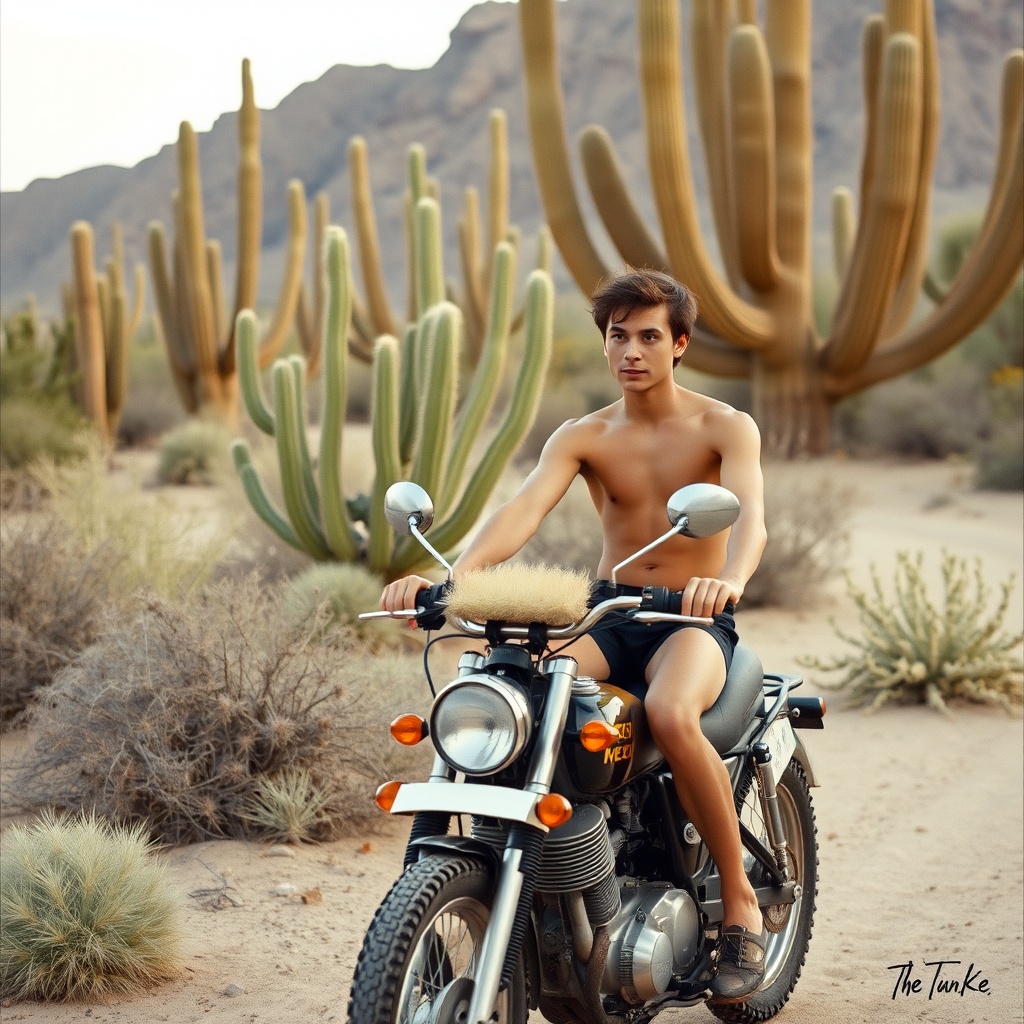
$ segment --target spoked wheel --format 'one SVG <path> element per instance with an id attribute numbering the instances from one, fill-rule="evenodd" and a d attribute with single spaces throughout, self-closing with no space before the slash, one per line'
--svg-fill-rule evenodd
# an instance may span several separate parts
<path id="1" fill-rule="evenodd" d="M 817 846 L 815 818 L 805 774 L 797 761 L 790 761 L 777 785 L 777 800 L 788 845 L 790 872 L 801 891 L 792 907 L 767 908 L 765 915 L 769 928 L 766 956 L 766 973 L 760 989 L 741 1003 L 718 1003 L 710 1000 L 706 1005 L 720 1020 L 737 1024 L 753 1024 L 771 1019 L 782 1009 L 794 989 L 804 964 L 811 936 L 817 888 Z M 757 788 L 752 786 L 747 793 L 740 811 L 741 820 L 753 834 L 766 842 L 766 832 Z M 751 855 L 744 851 L 744 860 L 747 873 L 755 887 L 762 884 L 762 868 Z"/>
<path id="2" fill-rule="evenodd" d="M 431 855 L 411 866 L 398 880 L 383 901 L 367 933 L 353 979 L 349 1009 L 348 1024 L 463 1024 L 480 948 L 486 928 L 493 885 L 493 875 L 483 863 L 466 858 Z M 525 985 L 522 969 L 515 971 L 511 985 L 499 995 L 497 1024 L 524 1024 L 527 1012 Z"/>

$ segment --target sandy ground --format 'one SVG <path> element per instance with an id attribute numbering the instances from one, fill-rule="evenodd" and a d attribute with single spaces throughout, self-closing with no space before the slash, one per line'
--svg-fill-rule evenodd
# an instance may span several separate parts
<path id="1" fill-rule="evenodd" d="M 813 791 L 820 839 L 820 880 L 813 940 L 802 978 L 780 1021 L 831 1024 L 920 1021 L 942 1024 L 1010 1024 L 1024 1020 L 1024 734 L 1021 721 L 985 708 L 958 707 L 950 720 L 924 707 L 899 707 L 868 717 L 832 698 L 824 732 L 803 733 L 821 786 Z M 171 850 L 164 854 L 181 885 L 186 928 L 186 974 L 142 997 L 60 1006 L 20 1003 L 0 1008 L 2 1021 L 181 1022 L 312 1022 L 345 1020 L 349 983 L 365 928 L 400 867 L 406 823 L 385 820 L 382 832 L 289 852 L 236 842 L 214 842 Z M 869 562 L 878 563 L 883 580 L 891 580 L 896 550 L 923 550 L 936 573 L 941 549 L 982 560 L 991 587 L 1024 564 L 1024 501 L 1021 496 L 971 493 L 967 469 L 947 464 L 901 466 L 832 461 L 792 469 L 802 479 L 826 475 L 857 488 L 848 565 L 859 583 L 867 582 Z M 754 609 L 740 615 L 741 634 L 771 669 L 794 672 L 797 655 L 830 655 L 844 649 L 827 624 L 830 616 L 853 629 L 857 619 L 837 573 L 822 610 L 798 613 Z M 938 969 L 940 979 L 969 979 L 973 989 L 960 996 L 931 989 Z M 1018 629 L 1024 617 L 1024 596 L 1018 577 L 1006 626 Z M 894 966 L 913 962 L 909 980 L 921 980 L 918 992 L 894 993 L 900 973 Z M 713 1018 L 702 1008 L 663 1013 L 665 1024 Z M 3 756 L 9 764 L 24 741 L 7 737 Z M 294 895 L 273 895 L 279 885 L 295 886 Z M 821 690 L 812 671 L 805 693 Z"/>

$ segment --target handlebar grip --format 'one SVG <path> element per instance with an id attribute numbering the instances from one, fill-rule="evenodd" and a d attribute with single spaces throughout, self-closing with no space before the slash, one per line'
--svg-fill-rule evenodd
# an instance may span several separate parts
<path id="1" fill-rule="evenodd" d="M 417 608 L 422 610 L 417 619 L 417 626 L 422 629 L 435 630 L 444 626 L 446 622 L 444 610 L 446 598 L 450 590 L 450 583 L 435 584 L 418 592 L 416 599 Z"/>
<path id="2" fill-rule="evenodd" d="M 651 587 L 645 589 L 643 600 L 641 604 L 641 610 L 680 615 L 682 603 L 682 591 L 676 591 L 663 587 Z"/>

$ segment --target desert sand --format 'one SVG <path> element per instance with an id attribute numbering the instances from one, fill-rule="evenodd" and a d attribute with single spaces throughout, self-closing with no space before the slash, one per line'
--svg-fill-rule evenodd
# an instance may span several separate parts
<path id="1" fill-rule="evenodd" d="M 812 791 L 820 841 L 820 876 L 813 938 L 801 981 L 778 1021 L 829 1024 L 926 1021 L 936 1024 L 1010 1024 L 1024 1020 L 1024 751 L 1022 721 L 994 709 L 959 705 L 949 719 L 924 706 L 889 707 L 871 716 L 845 706 L 840 696 L 829 695 L 824 731 L 803 733 L 820 786 Z M 138 997 L 60 1006 L 20 1002 L 0 1009 L 0 1020 L 66 1023 L 74 1021 L 262 1024 L 345 1021 L 349 984 L 365 928 L 400 868 L 407 822 L 382 819 L 380 832 L 284 852 L 254 843 L 210 842 L 164 852 L 182 889 L 187 969 L 181 979 Z M 866 584 L 871 561 L 890 582 L 897 550 L 922 551 L 937 580 L 941 549 L 981 561 L 992 590 L 1014 570 L 1018 575 L 1005 629 L 1019 630 L 1024 614 L 1020 574 L 1024 560 L 1024 497 L 973 492 L 968 467 L 952 464 L 905 465 L 829 460 L 790 468 L 801 479 L 829 477 L 857 488 L 848 566 L 858 583 Z M 740 609 L 740 634 L 770 669 L 793 672 L 797 655 L 831 656 L 844 650 L 828 619 L 855 631 L 857 620 L 838 569 L 821 608 L 799 612 Z M 972 990 L 962 995 L 931 991 L 938 960 L 941 979 L 971 979 Z M 714 1019 L 704 1008 L 664 1012 L 665 1024 Z M 921 979 L 920 991 L 894 994 L 902 965 L 912 961 L 911 980 Z M 10 764 L 26 737 L 5 737 L 4 759 Z M 808 670 L 804 693 L 824 692 L 821 673 Z M 292 895 L 273 894 L 282 885 L 295 886 Z"/>

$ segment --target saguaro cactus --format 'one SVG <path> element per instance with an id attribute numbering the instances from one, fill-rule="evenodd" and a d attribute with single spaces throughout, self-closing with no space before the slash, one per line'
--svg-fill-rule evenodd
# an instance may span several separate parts
<path id="1" fill-rule="evenodd" d="M 135 267 L 135 298 L 129 315 L 123 269 L 123 250 L 120 225 L 115 223 L 113 230 L 113 252 L 106 262 L 105 275 L 97 276 L 95 269 L 95 250 L 93 229 L 87 221 L 77 221 L 70 230 L 73 278 L 68 294 L 74 323 L 74 363 L 79 375 L 78 398 L 84 414 L 95 423 L 104 439 L 109 440 L 115 436 L 124 400 L 127 381 L 127 353 L 129 342 L 140 322 L 144 301 L 145 277 L 141 264 Z"/>
<path id="2" fill-rule="evenodd" d="M 238 119 L 239 141 L 237 274 L 233 312 L 228 315 L 223 286 L 220 244 L 205 237 L 197 137 L 189 122 L 181 123 L 177 148 L 180 187 L 174 198 L 175 237 L 170 264 L 163 224 L 155 220 L 149 226 L 150 259 L 160 318 L 174 380 L 186 409 L 193 414 L 205 407 L 230 422 L 235 419 L 237 403 L 234 327 L 237 312 L 255 306 L 258 288 L 262 217 L 262 173 L 259 146 L 259 111 L 255 104 L 249 60 L 242 61 L 243 100 Z M 306 240 L 306 202 L 302 183 L 293 179 L 288 187 L 289 230 L 286 265 L 276 309 L 269 329 L 260 346 L 260 363 L 265 367 L 275 358 L 291 327 L 298 302 Z"/>
<path id="3" fill-rule="evenodd" d="M 1020 237 L 1024 226 L 1024 172 L 1022 168 L 1022 95 L 1024 52 L 1015 50 L 1006 59 L 999 150 L 982 233 L 942 303 L 922 322 L 906 327 L 925 273 L 931 177 L 938 132 L 938 75 L 933 7 L 930 0 L 887 0 L 885 14 L 867 19 L 864 34 L 864 86 L 867 118 L 857 219 L 849 191 L 836 196 L 834 233 L 842 281 L 830 337 L 819 337 L 812 317 L 811 214 L 810 0 L 767 0 L 765 31 L 756 26 L 755 3 L 692 0 L 691 43 L 697 106 L 724 275 L 713 264 L 701 236 L 688 157 L 682 86 L 680 19 L 677 0 L 638 0 L 641 80 L 648 163 L 664 240 L 663 249 L 632 204 L 607 132 L 591 125 L 580 136 L 581 155 L 596 207 L 620 253 L 629 264 L 666 269 L 694 289 L 702 314 L 686 358 L 693 368 L 718 375 L 752 379 L 756 413 L 769 450 L 786 455 L 827 449 L 831 407 L 844 397 L 920 366 L 949 348 L 985 319 L 1010 288 L 1021 265 Z M 555 0 L 519 0 L 531 140 L 542 199 L 555 241 L 578 284 L 588 295 L 609 270 L 589 235 L 576 198 L 565 138 L 563 103 L 557 71 Z"/>
<path id="4" fill-rule="evenodd" d="M 307 445 L 304 413 L 305 361 L 300 355 L 278 360 L 273 365 L 274 404 L 271 410 L 261 391 L 256 355 L 255 322 L 251 311 L 239 314 L 237 332 L 238 362 L 243 398 L 256 426 L 276 439 L 286 513 L 275 508 L 258 476 L 245 441 L 233 443 L 234 462 L 254 510 L 286 542 L 318 559 L 359 560 L 390 578 L 424 564 L 424 554 L 419 545 L 395 542 L 382 514 L 384 492 L 393 482 L 406 476 L 424 485 L 434 496 L 437 523 L 431 536 L 440 551 L 454 548 L 477 520 L 498 477 L 531 426 L 536 412 L 551 349 L 553 292 L 548 273 L 534 270 L 526 286 L 524 351 L 510 402 L 476 469 L 466 478 L 466 467 L 494 400 L 501 377 L 511 325 L 515 254 L 509 242 L 498 243 L 491 269 L 491 299 L 481 357 L 461 407 L 456 405 L 459 354 L 463 339 L 462 312 L 443 296 L 438 205 L 428 196 L 416 205 L 417 279 L 422 312 L 400 343 L 392 334 L 376 338 L 373 353 L 372 442 L 377 472 L 371 496 L 343 497 L 341 452 L 346 400 L 346 368 L 352 309 L 352 285 L 347 237 L 341 228 L 328 228 L 326 257 L 328 288 L 323 354 L 324 413 L 318 463 L 315 468 Z"/>

